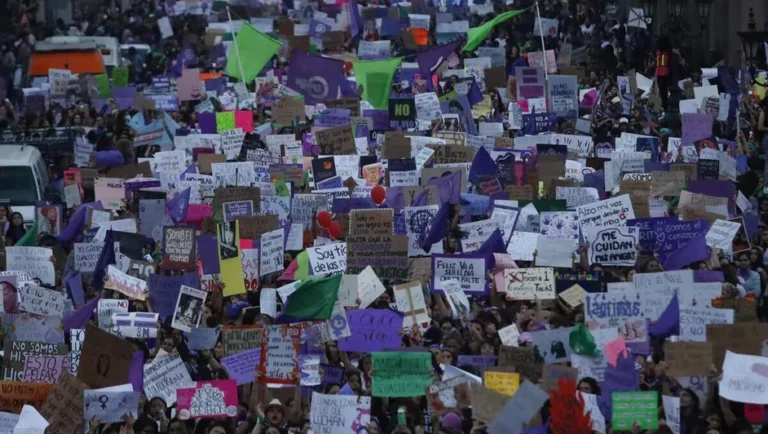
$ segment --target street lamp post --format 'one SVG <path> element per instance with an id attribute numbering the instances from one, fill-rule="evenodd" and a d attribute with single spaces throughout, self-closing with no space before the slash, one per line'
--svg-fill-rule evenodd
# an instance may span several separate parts
<path id="1" fill-rule="evenodd" d="M 755 22 L 753 9 L 750 7 L 748 26 L 748 30 L 745 32 L 737 32 L 737 34 L 741 40 L 746 64 L 745 67 L 757 66 L 760 56 L 760 51 L 764 46 L 763 44 L 768 41 L 768 31 L 757 31 Z"/>

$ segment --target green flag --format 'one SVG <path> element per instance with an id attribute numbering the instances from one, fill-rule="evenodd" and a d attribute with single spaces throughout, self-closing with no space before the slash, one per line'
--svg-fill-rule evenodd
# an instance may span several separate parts
<path id="1" fill-rule="evenodd" d="M 36 221 L 28 230 L 25 235 L 14 244 L 14 246 L 23 247 L 21 246 L 30 247 L 36 246 L 38 234 L 38 222 Z"/>
<path id="2" fill-rule="evenodd" d="M 592 335 L 583 323 L 578 323 L 570 333 L 569 342 L 573 352 L 585 356 L 594 357 L 598 355 L 599 351 Z"/>
<path id="3" fill-rule="evenodd" d="M 526 11 L 527 9 L 519 10 L 510 11 L 500 15 L 480 26 L 471 28 L 467 31 L 468 39 L 466 44 L 462 49 L 463 52 L 474 51 L 479 46 L 495 26 Z"/>
<path id="4" fill-rule="evenodd" d="M 394 75 L 403 58 L 395 58 L 386 60 L 354 61 L 354 70 L 357 84 L 363 86 L 363 92 L 362 99 L 367 101 L 376 109 L 388 109 L 389 96 L 391 92 L 392 82 Z"/>
<path id="5" fill-rule="evenodd" d="M 286 315 L 305 319 L 328 320 L 331 316 L 338 293 L 341 281 L 342 275 L 336 275 L 332 276 L 310 280 L 300 284 L 292 295 L 290 295 L 287 305 L 283 312 Z"/>
<path id="6" fill-rule="evenodd" d="M 237 78 L 244 82 L 249 82 L 253 81 L 267 63 L 278 51 L 282 44 L 259 31 L 246 22 L 235 37 L 235 46 L 231 48 L 227 61 L 226 72 L 229 76 Z M 244 76 L 245 77 L 241 77 L 241 69 Z"/>

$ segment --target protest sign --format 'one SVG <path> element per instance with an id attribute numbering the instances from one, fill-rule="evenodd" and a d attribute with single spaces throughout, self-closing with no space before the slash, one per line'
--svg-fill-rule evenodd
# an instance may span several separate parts
<path id="1" fill-rule="evenodd" d="M 94 388 L 108 387 L 127 383 L 135 348 L 131 343 L 87 323 L 85 338 L 77 378 Z"/>
<path id="2" fill-rule="evenodd" d="M 366 308 L 374 302 L 387 290 L 376 274 L 370 266 L 369 266 L 357 275 L 357 297 L 360 301 L 359 308 Z"/>
<path id="3" fill-rule="evenodd" d="M 260 370 L 267 374 L 261 378 L 261 382 L 283 384 L 294 384 L 293 376 L 298 373 L 298 356 L 301 344 L 301 329 L 295 326 L 283 325 L 279 326 L 270 326 L 266 328 L 261 348 Z"/>
<path id="4" fill-rule="evenodd" d="M 472 405 L 473 417 L 482 422 L 488 424 L 492 423 L 496 419 L 497 415 L 501 412 L 509 396 L 500 393 L 478 384 L 470 383 L 470 392 Z"/>
<path id="5" fill-rule="evenodd" d="M 256 326 L 224 326 L 221 330 L 225 355 L 231 355 L 248 350 L 261 347 L 263 328 Z"/>
<path id="6" fill-rule="evenodd" d="M 426 394 L 427 401 L 430 414 L 441 415 L 449 411 L 470 408 L 469 380 L 462 376 L 457 376 L 431 385 L 427 387 Z"/>
<path id="7" fill-rule="evenodd" d="M 99 299 L 97 306 L 97 316 L 100 329 L 109 330 L 113 327 L 113 324 L 112 314 L 119 312 L 128 312 L 129 304 L 128 300 L 106 299 Z"/>
<path id="8" fill-rule="evenodd" d="M 49 316 L 49 315 L 63 317 L 64 313 L 64 307 L 66 295 L 60 292 L 37 286 L 30 285 L 19 288 L 21 300 L 17 306 L 20 310 L 34 314 Z"/>
<path id="9" fill-rule="evenodd" d="M 488 389 L 499 392 L 508 397 L 512 397 L 520 386 L 520 374 L 515 372 L 509 372 L 501 370 L 489 370 L 491 369 L 483 371 L 484 380 L 484 384 Z"/>
<path id="10" fill-rule="evenodd" d="M 323 276 L 339 274 L 344 274 L 347 267 L 347 243 L 334 243 L 318 247 L 314 247 L 307 249 L 309 259 L 309 263 L 312 268 L 313 274 L 317 276 Z"/>
<path id="11" fill-rule="evenodd" d="M 194 387 L 182 388 L 177 388 L 177 406 L 179 414 L 179 419 L 183 420 L 194 419 L 203 419 L 207 418 L 214 419 L 224 417 L 233 417 L 237 415 L 238 409 L 238 401 L 237 386 L 234 380 L 217 380 L 213 381 L 197 381 Z"/>
<path id="12" fill-rule="evenodd" d="M 143 369 L 144 379 L 144 391 L 148 398 L 160 397 L 169 405 L 173 405 L 177 400 L 176 390 L 180 388 L 194 387 L 195 383 L 191 379 L 189 374 L 179 354 L 177 353 L 170 354 L 162 352 L 149 364 L 144 365 Z"/>
<path id="13" fill-rule="evenodd" d="M 59 381 L 53 388 L 48 396 L 42 404 L 40 410 L 40 414 L 48 420 L 51 424 L 46 432 L 49 434 L 69 434 L 73 432 L 80 432 L 85 420 L 83 416 L 84 410 L 83 392 L 88 389 L 87 385 L 68 372 L 63 372 Z"/>
<path id="14" fill-rule="evenodd" d="M 75 269 L 76 269 L 83 273 L 90 272 L 94 272 L 103 247 L 103 243 L 98 243 L 74 243 L 74 257 Z"/>
<path id="15" fill-rule="evenodd" d="M 428 323 L 430 319 L 429 315 L 427 314 L 425 298 L 420 282 L 411 282 L 406 284 L 396 285 L 393 287 L 396 305 L 398 310 L 404 314 L 403 321 L 403 327 L 408 327 Z"/>
<path id="16" fill-rule="evenodd" d="M 38 355 L 28 354 L 24 363 L 23 380 L 27 382 L 56 384 L 63 373 L 69 371 L 70 362 L 69 354 L 61 355 Z"/>
<path id="17" fill-rule="evenodd" d="M 284 233 L 283 229 L 279 229 L 266 233 L 261 237 L 260 264 L 260 271 L 259 275 L 262 276 L 279 271 L 283 271 L 284 249 Z"/>
<path id="18" fill-rule="evenodd" d="M 163 249 L 164 253 L 163 260 L 163 266 L 172 269 L 185 269 L 194 268 L 196 259 L 195 252 L 195 232 L 194 228 L 186 227 L 163 227 Z"/>
<path id="19" fill-rule="evenodd" d="M 120 209 L 123 205 L 123 201 L 125 198 L 125 193 L 124 180 L 117 178 L 96 178 L 94 184 L 95 199 L 101 202 L 103 207 L 108 210 L 113 210 Z"/>
<path id="20" fill-rule="evenodd" d="M 2 381 L 0 384 L 0 408 L 9 412 L 19 413 L 25 405 L 30 405 L 36 408 L 40 408 L 47 396 L 49 396 L 53 386 L 49 384 L 37 383 L 28 383 L 20 381 Z"/>
<path id="21" fill-rule="evenodd" d="M 84 420 L 89 421 L 95 418 L 104 423 L 113 423 L 122 422 L 124 414 L 129 414 L 134 418 L 138 417 L 139 398 L 141 393 L 132 391 L 118 391 L 110 390 L 97 389 L 93 390 L 83 390 L 83 397 Z"/>
<path id="22" fill-rule="evenodd" d="M 107 279 L 104 284 L 104 287 L 108 289 L 112 289 L 134 299 L 141 300 L 146 300 L 148 293 L 147 283 L 143 280 L 137 278 L 124 273 L 120 269 L 110 264 L 107 269 Z"/>
<path id="23" fill-rule="evenodd" d="M 200 327 L 196 327 L 191 329 L 188 345 L 191 350 L 205 350 L 214 348 L 218 339 L 219 334 L 219 330 L 215 328 Z"/>
<path id="24" fill-rule="evenodd" d="M 243 271 L 241 259 L 241 251 L 239 243 L 240 236 L 239 220 L 217 225 L 217 232 L 218 254 L 221 273 L 220 272 L 221 280 L 225 285 L 223 292 L 225 296 L 240 294 L 246 292 L 243 276 Z"/>
<path id="25" fill-rule="evenodd" d="M 484 255 L 473 255 L 469 254 L 461 255 L 457 254 L 447 255 L 433 254 L 432 259 L 433 269 L 432 290 L 436 292 L 444 289 L 443 282 L 454 279 L 460 282 L 462 290 L 468 293 L 485 293 L 486 289 L 485 280 L 487 272 L 487 262 Z"/>
<path id="26" fill-rule="evenodd" d="M 569 341 L 570 332 L 574 329 L 571 327 L 561 327 L 561 328 L 531 332 L 531 338 L 534 345 L 534 349 L 538 355 L 546 364 L 564 362 L 568 360 L 572 351 Z"/>
<path id="27" fill-rule="evenodd" d="M 665 342 L 664 348 L 665 354 L 665 360 L 667 364 L 667 374 L 674 377 L 681 376 L 697 376 L 709 374 L 709 368 L 712 363 L 712 344 L 707 342 Z"/>
<path id="28" fill-rule="evenodd" d="M 612 430 L 631 430 L 635 422 L 642 429 L 656 430 L 658 426 L 658 392 L 614 392 L 612 396 Z"/>
<path id="29" fill-rule="evenodd" d="M 768 358 L 751 355 L 746 355 L 727 351 L 723 365 L 722 379 L 719 383 L 719 390 L 720 396 L 730 401 L 761 405 L 768 404 L 768 379 L 762 374 L 768 364 Z"/>
<path id="30" fill-rule="evenodd" d="M 226 370 L 230 378 L 236 381 L 238 386 L 253 382 L 256 369 L 260 362 L 261 347 L 235 353 L 221 359 L 222 365 Z"/>
<path id="31" fill-rule="evenodd" d="M 311 403 L 311 429 L 314 434 L 355 434 L 360 431 L 357 427 L 367 426 L 370 422 L 371 406 L 371 398 L 345 395 L 329 395 L 313 392 Z"/>
<path id="32" fill-rule="evenodd" d="M 401 397 L 420 396 L 424 394 L 425 387 L 432 384 L 432 371 L 431 354 L 427 352 L 374 352 L 372 356 L 372 364 L 375 374 L 373 384 L 372 397 Z"/>
<path id="33" fill-rule="evenodd" d="M 633 344 L 645 344 L 648 339 L 646 323 L 646 317 L 641 300 L 641 293 L 637 291 L 626 291 L 619 293 L 595 294 L 587 294 L 585 301 L 585 322 L 589 329 L 618 328 L 620 334 L 628 345 Z"/>
<path id="34" fill-rule="evenodd" d="M 713 349 L 713 363 L 717 366 L 721 366 L 727 351 L 733 352 L 746 355 L 761 355 L 763 350 L 764 341 L 768 340 L 768 324 L 762 323 L 740 323 L 736 324 L 708 324 L 706 327 L 706 341 L 712 343 Z"/>
<path id="35" fill-rule="evenodd" d="M 489 428 L 489 433 L 508 433 L 519 434 L 523 429 L 523 424 L 527 424 L 535 414 L 539 411 L 541 407 L 548 398 L 548 394 L 535 385 L 531 382 L 526 380 L 521 385 L 513 397 L 506 402 L 501 413 L 506 417 L 498 417 Z"/>
<path id="36" fill-rule="evenodd" d="M 696 306 L 680 306 L 680 338 L 682 341 L 703 342 L 707 342 L 707 324 L 733 324 L 734 320 L 734 311 L 731 309 L 713 309 L 708 307 Z"/>
<path id="37" fill-rule="evenodd" d="M 70 372 L 76 376 L 78 372 L 80 359 L 82 351 L 82 347 L 84 342 L 85 336 L 85 329 L 70 329 Z"/>
<path id="38" fill-rule="evenodd" d="M 741 227 L 740 223 L 719 219 L 718 218 L 710 227 L 705 237 L 707 246 L 719 249 L 727 252 L 732 251 L 732 242 Z"/>
<path id="39" fill-rule="evenodd" d="M 626 194 L 597 202 L 577 207 L 577 214 L 580 227 L 583 231 L 590 227 L 617 226 L 625 226 L 628 219 L 634 219 L 635 217 L 630 196 Z"/>
<path id="40" fill-rule="evenodd" d="M 638 253 L 637 246 L 639 243 L 639 229 L 636 227 L 618 226 L 620 227 L 591 227 L 584 231 L 584 238 L 589 244 L 589 248 L 588 255 L 590 264 L 598 264 L 606 266 L 634 266 L 637 260 Z"/>
<path id="41" fill-rule="evenodd" d="M 189 333 L 193 327 L 198 327 L 202 317 L 205 302 L 208 292 L 186 286 L 182 286 L 177 299 L 172 322 L 172 327 Z"/>
<path id="42" fill-rule="evenodd" d="M 44 284 L 56 286 L 54 265 L 51 261 L 54 252 L 50 248 L 37 247 L 25 247 L 9 246 L 5 248 L 6 258 L 6 270 L 11 271 L 15 271 L 26 272 L 34 278 L 39 278 Z"/>
<path id="43" fill-rule="evenodd" d="M 15 341 L 6 339 L 4 343 L 4 350 L 3 379 L 14 381 L 25 381 L 24 375 L 26 359 L 31 355 L 62 356 L 66 356 L 69 352 L 66 345 L 60 344 L 49 344 L 42 342 L 37 342 Z"/>
<path id="44" fill-rule="evenodd" d="M 518 300 L 550 300 L 555 299 L 555 282 L 553 268 L 530 268 L 526 269 L 504 269 L 504 279 L 505 291 L 508 296 Z"/>
<path id="45" fill-rule="evenodd" d="M 399 312 L 389 310 L 369 309 L 349 310 L 346 315 L 352 335 L 339 340 L 338 346 L 341 351 L 361 351 L 368 352 L 395 349 L 401 347 L 401 338 L 400 333 L 403 323 L 403 315 Z"/>

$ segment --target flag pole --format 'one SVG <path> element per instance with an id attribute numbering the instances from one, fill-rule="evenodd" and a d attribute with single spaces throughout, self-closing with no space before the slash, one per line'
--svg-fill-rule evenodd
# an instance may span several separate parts
<path id="1" fill-rule="evenodd" d="M 230 31 L 233 35 L 234 45 L 238 59 L 238 65 L 240 70 L 241 76 L 241 81 L 245 82 L 244 77 L 245 79 L 244 71 L 242 65 L 242 59 L 240 53 L 236 35 L 233 28 L 230 10 L 229 6 L 226 7 L 228 17 L 228 21 L 230 29 Z"/>
<path id="2" fill-rule="evenodd" d="M 539 7 L 539 3 L 537 0 L 535 4 L 536 8 L 536 12 L 539 30 L 540 30 L 540 34 L 542 47 L 542 55 L 544 63 L 545 68 L 544 69 L 545 76 L 545 80 L 548 81 L 548 66 L 547 62 L 546 49 L 545 45 L 543 28 L 541 23 L 541 19 Z"/>

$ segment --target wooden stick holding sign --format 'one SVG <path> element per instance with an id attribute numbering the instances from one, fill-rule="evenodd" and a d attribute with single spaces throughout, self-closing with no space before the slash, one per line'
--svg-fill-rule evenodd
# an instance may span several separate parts
<path id="1" fill-rule="evenodd" d="M 418 329 L 418 324 L 429 323 L 430 318 L 427 312 L 423 293 L 420 281 L 416 281 L 399 285 L 395 285 L 394 290 L 395 300 L 399 311 L 404 312 L 403 326 L 404 328 L 412 326 Z"/>

